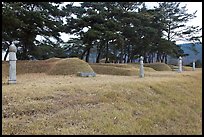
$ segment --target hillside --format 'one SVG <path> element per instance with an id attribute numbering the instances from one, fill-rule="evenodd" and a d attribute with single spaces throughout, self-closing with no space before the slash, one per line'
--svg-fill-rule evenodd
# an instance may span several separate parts
<path id="1" fill-rule="evenodd" d="M 189 43 L 185 43 L 183 44 L 179 44 L 179 45 L 184 52 L 186 54 L 190 54 L 187 56 L 183 57 L 183 58 L 182 60 L 184 65 L 190 64 L 193 60 L 193 59 L 200 60 L 202 63 L 202 44 L 197 44 L 196 43 L 195 48 L 198 52 L 198 53 L 195 57 L 195 53 L 191 50 L 190 49 L 192 45 Z M 176 63 L 177 65 L 177 59 L 172 59 L 170 56 L 169 59 L 168 63 L 172 64 L 171 63 L 175 64 Z"/>

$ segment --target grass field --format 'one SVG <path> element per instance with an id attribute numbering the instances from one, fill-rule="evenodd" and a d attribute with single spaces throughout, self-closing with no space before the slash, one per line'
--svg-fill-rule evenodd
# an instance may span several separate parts
<path id="1" fill-rule="evenodd" d="M 8 85 L 3 83 L 2 88 L 2 134 L 53 134 L 57 135 L 68 134 L 108 134 L 112 135 L 119 134 L 129 135 L 136 134 L 155 134 L 153 135 L 162 134 L 167 135 L 184 134 L 202 135 L 202 69 L 196 69 L 196 71 L 185 71 L 181 73 L 170 71 L 154 71 L 146 72 L 144 79 L 137 76 L 99 75 L 92 77 L 85 78 L 72 75 L 48 75 L 44 73 L 35 73 L 21 74 L 17 75 L 17 84 L 13 85 Z"/>

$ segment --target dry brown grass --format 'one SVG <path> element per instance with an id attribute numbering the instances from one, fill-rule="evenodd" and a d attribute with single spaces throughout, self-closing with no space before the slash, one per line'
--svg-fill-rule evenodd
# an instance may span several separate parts
<path id="1" fill-rule="evenodd" d="M 47 74 L 54 75 L 66 75 L 77 74 L 79 72 L 94 72 L 92 68 L 91 68 L 89 64 L 84 61 L 77 58 L 69 58 L 67 59 L 61 59 L 61 60 L 56 62 L 56 63 L 47 73 Z"/>
<path id="2" fill-rule="evenodd" d="M 30 61 L 26 60 L 22 61 L 23 60 L 17 60 L 16 65 L 16 73 L 17 75 L 21 74 L 34 73 L 46 73 L 52 75 L 66 75 L 77 74 L 77 72 L 93 72 L 92 68 L 89 65 L 89 64 L 84 61 L 77 58 L 69 58 L 65 59 L 57 58 L 49 58 L 51 59 L 44 60 Z M 2 83 L 5 83 L 8 78 L 9 64 L 9 62 L 2 61 L 2 76 L 3 80 Z"/>
<path id="3" fill-rule="evenodd" d="M 192 71 L 193 70 L 192 67 L 188 66 L 182 66 L 182 70 L 185 71 Z"/>
<path id="4" fill-rule="evenodd" d="M 114 75 L 129 76 L 135 76 L 139 75 L 139 65 L 135 64 L 120 64 L 104 63 L 94 63 L 90 64 L 90 65 L 94 71 L 95 72 L 98 74 Z M 151 68 L 147 67 L 144 67 L 144 71 L 147 72 L 154 72 L 155 70 Z"/>
<path id="5" fill-rule="evenodd" d="M 9 63 L 5 61 L 2 61 L 2 78 L 7 78 L 9 74 Z"/>
<path id="6" fill-rule="evenodd" d="M 162 134 L 166 135 L 183 134 L 202 134 L 202 68 L 195 71 L 191 71 L 179 73 L 171 71 L 164 71 L 146 72 L 144 78 L 140 78 L 136 76 L 97 75 L 96 77 L 85 78 L 68 75 L 48 75 L 44 73 L 31 73 L 17 76 L 17 85 L 3 85 L 2 88 L 2 127 L 2 134 L 38 134 L 53 134 L 57 135 L 68 134 L 122 134 L 126 135 L 139 134 Z"/>
<path id="7" fill-rule="evenodd" d="M 98 74 L 102 74 L 113 75 L 119 75 L 123 76 L 121 75 L 125 76 L 138 75 L 139 71 L 139 69 L 135 68 L 126 68 L 120 67 L 110 66 L 106 66 L 100 65 L 92 64 L 90 65 L 94 71 Z"/>
<path id="8" fill-rule="evenodd" d="M 182 66 L 182 70 L 185 71 L 192 71 L 192 67 L 188 66 Z M 169 65 L 171 69 L 175 71 L 176 70 L 178 70 L 178 66 L 173 65 Z M 196 67 L 196 69 L 197 69 L 197 68 Z"/>
<path id="9" fill-rule="evenodd" d="M 167 64 L 163 63 L 152 63 L 148 64 L 150 63 L 145 63 L 144 66 L 147 67 L 153 68 L 154 70 L 159 71 L 171 71 L 172 70 Z"/>
<path id="10" fill-rule="evenodd" d="M 47 62 L 55 62 L 61 60 L 61 58 L 52 57 L 54 58 L 50 58 L 46 60 L 43 61 Z"/>
<path id="11" fill-rule="evenodd" d="M 94 65 L 105 66 L 109 66 L 123 68 L 131 68 L 134 66 L 127 64 L 123 64 L 109 63 L 89 63 L 92 65 L 93 64 Z"/>

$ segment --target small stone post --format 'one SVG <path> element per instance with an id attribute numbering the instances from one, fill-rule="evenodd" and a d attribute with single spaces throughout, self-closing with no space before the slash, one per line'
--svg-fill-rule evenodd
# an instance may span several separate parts
<path id="1" fill-rule="evenodd" d="M 195 59 L 193 62 L 192 68 L 193 66 L 193 71 L 195 71 Z"/>
<path id="2" fill-rule="evenodd" d="M 17 61 L 16 56 L 17 49 L 15 45 L 11 45 L 10 47 L 9 45 L 9 78 L 8 83 L 11 84 L 16 84 L 16 59 Z"/>
<path id="3" fill-rule="evenodd" d="M 139 77 L 142 78 L 144 77 L 144 73 L 143 60 L 144 59 L 141 55 L 140 60 L 140 72 Z"/>
<path id="4" fill-rule="evenodd" d="M 178 72 L 182 72 L 182 57 L 180 55 L 178 62 Z"/>

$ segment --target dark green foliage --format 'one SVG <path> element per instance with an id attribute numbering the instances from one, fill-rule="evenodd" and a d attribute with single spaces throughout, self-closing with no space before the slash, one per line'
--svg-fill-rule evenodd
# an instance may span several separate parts
<path id="1" fill-rule="evenodd" d="M 146 57 L 144 61 L 149 63 L 153 62 L 153 58 L 157 53 L 157 62 L 163 62 L 167 63 L 167 55 L 177 56 L 184 55 L 182 49 L 174 44 L 176 43 L 170 39 L 172 37 L 170 33 L 177 28 L 183 27 L 184 25 L 178 24 L 187 21 L 194 17 L 193 14 L 187 14 L 184 7 L 180 9 L 179 3 L 160 3 L 160 8 L 151 9 L 147 9 L 144 3 L 140 2 L 83 2 L 80 7 L 72 7 L 74 13 L 79 18 L 71 18 L 67 19 L 66 30 L 69 30 L 69 33 L 79 35 L 83 43 L 81 57 L 82 58 L 86 57 L 87 63 L 91 48 L 97 48 L 97 63 L 102 58 L 106 58 L 106 63 L 111 57 L 111 60 L 116 60 L 120 62 L 130 62 L 134 59 L 134 55 Z M 168 34 L 167 40 L 163 38 L 164 32 L 165 30 Z M 173 19 L 173 22 L 169 23 L 169 19 Z M 88 31 L 83 31 L 84 28 L 88 28 Z M 172 8 L 177 8 L 173 11 Z M 148 56 L 152 58 L 147 59 Z M 174 36 L 177 33 L 173 33 Z"/>
<path id="2" fill-rule="evenodd" d="M 21 52 L 18 53 L 20 59 L 29 59 L 30 54 L 31 55 L 36 57 L 34 58 L 38 58 L 39 57 L 34 55 L 40 53 L 35 53 L 40 50 L 44 51 L 44 47 L 40 47 L 40 45 L 43 45 L 49 43 L 48 45 L 53 45 L 54 43 L 53 42 L 49 40 L 49 37 L 56 39 L 57 43 L 63 42 L 61 41 L 59 32 L 63 31 L 62 30 L 62 23 L 63 23 L 61 18 L 62 16 L 61 12 L 58 8 L 58 4 L 55 3 L 55 6 L 53 3 L 47 2 L 3 2 L 2 7 L 2 43 L 8 43 L 6 44 L 2 44 L 3 49 L 7 49 L 11 42 L 16 41 L 20 44 L 17 45 L 22 48 Z M 36 40 L 36 36 L 40 35 L 46 39 L 44 41 L 40 41 Z M 48 47 L 47 50 L 49 49 Z M 42 56 L 44 55 L 39 55 Z"/>
<path id="3" fill-rule="evenodd" d="M 162 62 L 167 63 L 167 54 L 175 57 L 182 56 L 186 56 L 181 48 L 175 44 L 175 37 L 186 37 L 187 41 L 197 42 L 201 37 L 196 35 L 201 29 L 196 26 L 187 26 L 184 24 L 195 17 L 195 13 L 191 14 L 187 13 L 186 7 L 180 7 L 180 2 L 165 2 L 159 3 L 159 6 L 148 10 L 144 2 L 82 2 L 80 6 L 74 6 L 73 3 L 67 4 L 63 7 L 59 8 L 60 3 L 42 2 L 2 2 L 2 49 L 8 49 L 8 47 L 12 42 L 17 41 L 17 46 L 22 48 L 18 52 L 18 59 L 28 59 L 30 55 L 37 59 L 46 59 L 52 57 L 77 57 L 85 60 L 89 63 L 89 57 L 93 50 L 96 52 L 96 62 L 98 62 L 105 57 L 105 62 L 120 62 L 129 63 L 140 56 L 144 56 L 144 63 L 154 63 L 153 58 L 156 58 L 156 62 Z M 60 38 L 60 32 L 77 35 L 79 38 L 73 38 L 64 43 Z M 36 36 L 41 36 L 45 39 L 41 41 L 36 40 Z M 54 38 L 56 42 L 51 41 L 50 38 Z M 66 21 L 63 24 L 63 16 Z M 182 31 L 177 31 L 177 29 L 182 29 Z"/>

